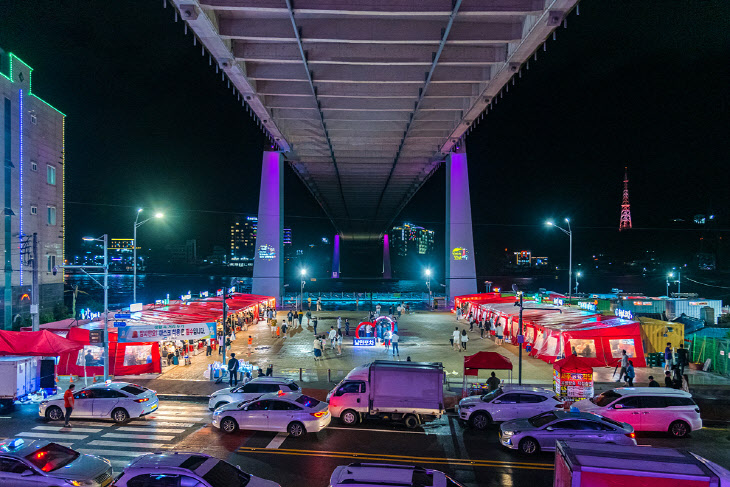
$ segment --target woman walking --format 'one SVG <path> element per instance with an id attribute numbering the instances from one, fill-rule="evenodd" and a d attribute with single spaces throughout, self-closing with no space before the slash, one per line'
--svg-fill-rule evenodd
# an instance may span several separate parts
<path id="1" fill-rule="evenodd" d="M 315 336 L 313 346 L 313 350 L 315 363 L 321 360 L 322 360 L 322 344 L 319 338 L 320 337 Z"/>
<path id="2" fill-rule="evenodd" d="M 337 330 L 336 347 L 337 345 L 337 354 L 339 357 L 342 353 L 342 347 L 343 337 L 342 332 L 341 330 Z"/>
<path id="3" fill-rule="evenodd" d="M 461 344 L 462 350 L 466 351 L 467 347 L 467 343 L 469 339 L 469 338 L 465 329 L 463 329 L 461 335 Z"/>
<path id="4" fill-rule="evenodd" d="M 496 340 L 496 344 L 501 346 L 503 342 L 503 328 L 501 323 L 496 324 L 496 335 L 495 333 Z"/>

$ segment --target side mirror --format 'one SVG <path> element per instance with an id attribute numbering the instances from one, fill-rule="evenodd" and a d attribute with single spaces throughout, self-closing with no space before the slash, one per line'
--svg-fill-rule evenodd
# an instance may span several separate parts
<path id="1" fill-rule="evenodd" d="M 24 471 L 21 474 L 22 477 L 27 477 L 35 475 L 35 474 L 32 470 L 28 469 Z"/>
<path id="2" fill-rule="evenodd" d="M 552 431 L 555 429 L 551 426 L 547 426 L 549 427 L 546 427 L 546 431 Z"/>
<path id="3" fill-rule="evenodd" d="M 501 400 L 497 400 L 499 399 L 495 400 L 494 399 L 493 404 L 501 404 Z"/>

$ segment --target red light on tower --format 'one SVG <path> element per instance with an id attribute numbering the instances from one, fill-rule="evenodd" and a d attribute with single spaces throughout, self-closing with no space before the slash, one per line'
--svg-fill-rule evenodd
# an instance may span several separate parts
<path id="1" fill-rule="evenodd" d="M 623 197 L 621 206 L 621 210 L 619 231 L 631 229 L 632 228 L 630 208 L 628 186 L 628 182 L 627 167 L 625 167 L 624 186 L 623 193 Z"/>

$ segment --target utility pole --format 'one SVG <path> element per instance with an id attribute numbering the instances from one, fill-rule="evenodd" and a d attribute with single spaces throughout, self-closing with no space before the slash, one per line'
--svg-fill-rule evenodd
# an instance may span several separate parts
<path id="1" fill-rule="evenodd" d="M 104 262 L 103 266 L 104 270 L 104 282 L 103 286 L 104 290 L 104 328 L 103 332 L 104 348 L 104 381 L 106 382 L 109 377 L 109 347 L 108 324 L 108 288 L 109 290 L 108 281 L 108 234 L 103 234 L 104 256 Z"/>
<path id="2" fill-rule="evenodd" d="M 32 286 L 31 307 L 32 331 L 39 331 L 39 269 L 38 242 L 37 233 L 33 233 L 32 238 Z"/>
<path id="3" fill-rule="evenodd" d="M 227 290 L 225 284 L 223 286 L 223 294 L 222 298 L 223 306 L 223 338 L 221 346 L 222 346 L 222 361 L 223 369 L 227 372 L 226 349 L 226 339 L 227 317 L 227 309 L 226 298 Z"/>

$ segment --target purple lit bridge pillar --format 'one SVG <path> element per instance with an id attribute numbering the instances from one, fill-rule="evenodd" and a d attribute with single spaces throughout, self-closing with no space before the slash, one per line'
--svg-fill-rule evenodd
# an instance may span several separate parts
<path id="1" fill-rule="evenodd" d="M 334 238 L 334 245 L 332 265 L 332 278 L 340 278 L 340 237 L 337 233 Z"/>
<path id="2" fill-rule="evenodd" d="M 283 272 L 283 158 L 280 152 L 264 151 L 263 156 L 256 240 L 255 247 L 252 293 L 257 295 L 272 296 L 276 298 L 277 307 L 282 307 Z"/>
<path id="3" fill-rule="evenodd" d="M 392 279 L 391 264 L 389 248 L 389 236 L 386 232 L 383 237 L 383 279 Z"/>
<path id="4" fill-rule="evenodd" d="M 456 296 L 477 293 L 473 243 L 473 236 L 467 159 L 463 142 L 460 148 L 448 155 L 446 159 L 446 250 L 445 277 L 447 298 L 451 304 Z"/>

